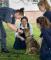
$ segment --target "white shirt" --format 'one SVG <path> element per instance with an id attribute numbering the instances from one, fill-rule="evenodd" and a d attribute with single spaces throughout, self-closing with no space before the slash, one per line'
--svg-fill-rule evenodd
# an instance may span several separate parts
<path id="1" fill-rule="evenodd" d="M 18 28 L 22 28 L 23 29 L 27 28 L 27 23 L 25 27 L 23 27 L 23 26 L 20 22 L 17 27 Z M 32 26 L 29 22 L 30 30 L 30 35 L 33 35 L 33 31 Z M 21 25 L 20 26 L 20 24 L 21 24 Z"/>

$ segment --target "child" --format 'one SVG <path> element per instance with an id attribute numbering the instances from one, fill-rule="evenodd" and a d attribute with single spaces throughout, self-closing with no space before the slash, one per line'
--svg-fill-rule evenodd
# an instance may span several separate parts
<path id="1" fill-rule="evenodd" d="M 51 25 L 49 21 L 46 17 L 38 17 L 37 19 L 37 23 L 39 27 L 41 30 L 41 37 L 43 37 L 42 43 L 40 51 L 40 60 L 51 60 Z"/>
<path id="2" fill-rule="evenodd" d="M 24 29 L 28 27 L 29 28 L 30 27 L 30 33 L 32 35 L 32 27 L 30 26 L 28 22 L 28 18 L 24 16 L 24 17 L 21 18 L 21 23 L 19 24 L 19 26 L 18 26 L 18 31 L 16 32 L 15 43 L 14 43 L 14 47 L 15 49 L 26 49 L 26 43 L 25 43 L 25 39 L 26 39 Z M 21 31 L 19 31 L 20 29 Z M 18 31 L 19 31 L 19 32 Z M 19 35 L 18 35 L 19 34 Z"/>
<path id="3" fill-rule="evenodd" d="M 38 6 L 41 12 L 43 12 L 43 16 L 47 17 L 50 22 L 51 22 L 51 8 L 47 1 L 48 0 L 41 0 L 38 4 Z"/>

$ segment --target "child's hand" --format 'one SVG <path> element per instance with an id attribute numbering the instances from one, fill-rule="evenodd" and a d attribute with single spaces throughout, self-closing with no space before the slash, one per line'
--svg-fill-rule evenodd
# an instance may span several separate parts
<path id="1" fill-rule="evenodd" d="M 23 31 L 19 29 L 18 28 L 18 33 L 23 33 Z"/>

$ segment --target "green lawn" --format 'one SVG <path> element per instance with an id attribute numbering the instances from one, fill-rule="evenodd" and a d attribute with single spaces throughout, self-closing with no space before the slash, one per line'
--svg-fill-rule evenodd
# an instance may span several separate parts
<path id="1" fill-rule="evenodd" d="M 6 53 L 0 53 L 0 60 L 39 60 L 39 54 L 29 55 L 23 54 L 26 52 L 24 50 L 18 51 L 13 49 L 13 45 L 15 40 L 14 39 L 14 32 L 11 30 L 7 28 L 7 27 L 6 25 L 7 38 L 7 48 L 9 49 L 10 53 L 4 54 Z M 33 34 L 35 39 L 38 40 L 39 38 L 40 32 L 38 28 L 36 27 L 37 26 L 32 24 L 33 28 Z"/>

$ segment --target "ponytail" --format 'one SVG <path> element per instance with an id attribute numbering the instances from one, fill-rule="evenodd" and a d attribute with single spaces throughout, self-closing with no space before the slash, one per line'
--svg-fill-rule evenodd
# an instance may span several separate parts
<path id="1" fill-rule="evenodd" d="M 18 9 L 14 12 L 16 13 L 19 13 L 24 16 L 24 8 L 20 8 L 22 9 Z"/>
<path id="2" fill-rule="evenodd" d="M 20 14 L 23 15 L 24 15 L 24 8 L 21 8 L 20 10 Z"/>

